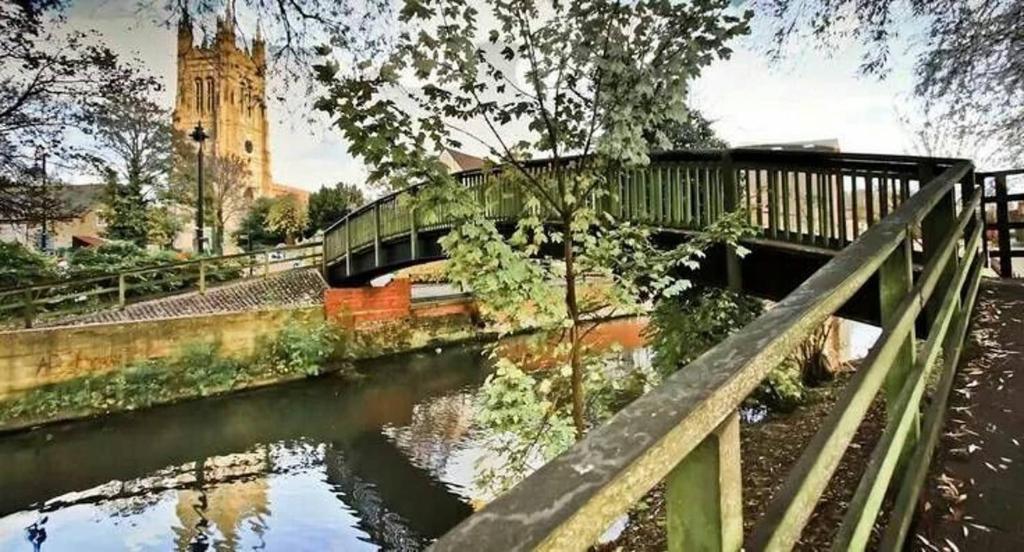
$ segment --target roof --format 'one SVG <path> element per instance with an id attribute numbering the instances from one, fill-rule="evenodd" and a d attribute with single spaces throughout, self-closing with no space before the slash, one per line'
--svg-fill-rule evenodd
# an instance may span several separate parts
<path id="1" fill-rule="evenodd" d="M 835 138 L 830 138 L 826 139 L 822 139 L 802 141 L 773 143 L 757 144 L 742 146 L 743 148 L 760 149 L 785 150 L 808 150 L 838 152 L 840 151 L 839 140 Z"/>
<path id="2" fill-rule="evenodd" d="M 99 237 L 86 235 L 72 235 L 72 247 L 96 247 L 106 243 L 105 239 Z"/>
<path id="3" fill-rule="evenodd" d="M 87 210 L 103 200 L 103 195 L 105 188 L 105 184 L 83 184 L 81 185 L 64 185 L 59 188 L 61 200 L 64 201 L 69 210 L 75 212 L 79 212 Z"/>
<path id="4" fill-rule="evenodd" d="M 450 156 L 455 163 L 459 166 L 460 170 L 473 170 L 483 168 L 485 159 L 467 154 L 454 149 L 446 148 L 445 152 Z"/>

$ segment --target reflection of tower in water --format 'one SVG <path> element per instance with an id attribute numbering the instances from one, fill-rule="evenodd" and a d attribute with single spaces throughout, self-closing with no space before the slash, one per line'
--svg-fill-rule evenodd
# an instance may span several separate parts
<path id="1" fill-rule="evenodd" d="M 250 452 L 213 457 L 196 462 L 194 469 L 196 480 L 195 489 L 180 490 L 177 495 L 176 514 L 180 524 L 174 528 L 176 550 L 234 550 L 238 547 L 239 533 L 243 523 L 249 520 L 254 534 L 261 538 L 266 529 L 265 517 L 270 514 L 268 499 L 268 482 L 266 476 L 272 468 L 268 449 L 264 446 Z"/>

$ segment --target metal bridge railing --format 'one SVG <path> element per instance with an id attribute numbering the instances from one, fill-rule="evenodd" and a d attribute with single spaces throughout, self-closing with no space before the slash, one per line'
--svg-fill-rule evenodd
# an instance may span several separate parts
<path id="1" fill-rule="evenodd" d="M 101 274 L 85 278 L 69 279 L 22 287 L 0 289 L 0 322 L 18 322 L 28 328 L 38 321 L 58 317 L 65 317 L 106 308 L 123 307 L 130 303 L 195 290 L 205 293 L 209 284 L 259 277 L 297 266 L 322 266 L 322 242 L 306 244 L 248 252 L 224 256 L 210 257 Z"/>
<path id="2" fill-rule="evenodd" d="M 888 421 L 866 467 L 834 542 L 835 550 L 862 550 L 876 522 L 884 526 L 881 549 L 898 550 L 904 540 L 945 414 L 946 403 L 980 281 L 982 222 L 980 217 L 981 189 L 976 189 L 971 163 L 958 161 L 904 197 L 884 215 L 879 203 L 859 236 L 768 312 L 665 380 L 663 384 L 632 403 L 577 444 L 453 529 L 434 545 L 434 550 L 585 550 L 618 517 L 661 481 L 666 481 L 667 531 L 669 550 L 788 550 L 794 546 L 876 394 L 884 394 Z M 883 332 L 749 535 L 743 535 L 738 408 L 772 368 L 875 277 L 879 285 Z M 924 269 L 915 277 L 912 251 L 915 235 L 922 237 Z M 896 498 L 885 519 L 879 519 L 884 495 L 891 490 Z M 920 318 L 928 329 L 918 353 L 915 321 Z M 919 160 L 921 175 L 933 170 L 925 160 Z M 936 370 L 939 384 L 930 390 L 927 383 Z"/>

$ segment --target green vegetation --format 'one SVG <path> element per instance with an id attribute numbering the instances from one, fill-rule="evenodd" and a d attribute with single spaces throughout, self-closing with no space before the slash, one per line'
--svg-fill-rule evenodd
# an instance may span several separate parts
<path id="1" fill-rule="evenodd" d="M 236 244 L 246 250 L 255 250 L 274 247 L 284 242 L 286 238 L 284 233 L 270 228 L 268 221 L 269 214 L 275 200 L 267 197 L 256 198 L 252 204 L 233 235 Z"/>
<path id="2" fill-rule="evenodd" d="M 69 415 L 84 415 L 119 410 L 131 410 L 198 396 L 207 396 L 247 387 L 264 382 L 320 374 L 323 366 L 338 353 L 340 340 L 336 331 L 325 324 L 309 327 L 289 323 L 274 337 L 261 344 L 255 353 L 246 358 L 234 358 L 223 355 L 217 344 L 203 343 L 185 345 L 177 354 L 167 358 L 136 362 L 121 370 L 75 378 L 35 389 L 0 403 L 0 421 L 41 421 Z"/>
<path id="3" fill-rule="evenodd" d="M 51 280 L 56 277 L 56 266 L 51 257 L 46 256 L 15 242 L 0 242 L 0 289 L 4 288 L 26 286 Z"/>
<path id="4" fill-rule="evenodd" d="M 288 194 L 275 199 L 270 208 L 266 220 L 268 228 L 284 235 L 288 244 L 294 244 L 296 239 L 307 226 L 307 213 L 295 195 Z"/>
<path id="5" fill-rule="evenodd" d="M 312 236 L 340 219 L 350 211 L 357 208 L 366 202 L 366 198 L 359 187 L 341 181 L 332 186 L 325 186 L 310 195 L 308 206 L 308 226 L 306 230 L 306 236 Z"/>

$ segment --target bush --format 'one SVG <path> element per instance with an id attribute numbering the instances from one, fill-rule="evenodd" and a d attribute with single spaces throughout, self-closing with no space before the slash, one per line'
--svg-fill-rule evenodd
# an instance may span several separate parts
<path id="1" fill-rule="evenodd" d="M 0 288 L 22 287 L 50 281 L 56 278 L 56 268 L 52 258 L 34 251 L 18 243 L 0 242 Z"/>
<path id="2" fill-rule="evenodd" d="M 326 324 L 309 327 L 289 323 L 266 345 L 264 350 L 252 367 L 260 371 L 281 375 L 299 374 L 308 375 L 318 375 L 321 367 L 334 353 L 337 339 L 334 329 Z"/>

